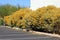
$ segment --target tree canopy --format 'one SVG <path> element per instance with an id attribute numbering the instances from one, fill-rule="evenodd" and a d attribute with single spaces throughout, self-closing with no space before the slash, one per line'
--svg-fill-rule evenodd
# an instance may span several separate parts
<path id="1" fill-rule="evenodd" d="M 3 17 L 11 14 L 16 11 L 20 9 L 20 7 L 14 6 L 7 4 L 5 5 L 0 5 L 0 17 Z"/>

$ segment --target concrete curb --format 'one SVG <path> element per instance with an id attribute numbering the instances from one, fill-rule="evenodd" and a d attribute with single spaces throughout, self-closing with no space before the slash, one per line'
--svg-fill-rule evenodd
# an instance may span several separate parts
<path id="1" fill-rule="evenodd" d="M 60 39 L 60 35 L 56 34 L 52 34 L 48 33 L 40 32 L 33 31 L 34 34 L 45 35 L 53 37 L 59 37 Z"/>
<path id="2" fill-rule="evenodd" d="M 44 35 L 50 36 L 53 37 L 59 37 L 60 39 L 60 35 L 56 34 L 45 33 L 43 32 L 31 31 L 32 30 L 28 31 L 33 34 Z M 23 30 L 19 28 L 17 27 L 13 27 L 12 29 L 18 30 L 22 30 L 22 31 L 27 32 L 26 29 L 23 29 Z M 12 27 L 6 26 L 4 27 L 10 28 Z M 3 27 L 3 26 L 2 25 L 2 27 Z"/>
<path id="3" fill-rule="evenodd" d="M 32 30 L 28 31 L 31 32 L 33 34 L 44 35 L 45 35 L 53 37 L 60 37 L 60 35 L 56 34 L 45 33 L 43 32 L 31 31 Z M 14 27 L 13 28 L 13 29 L 20 30 L 20 28 Z M 27 32 L 26 29 L 21 30 Z"/>

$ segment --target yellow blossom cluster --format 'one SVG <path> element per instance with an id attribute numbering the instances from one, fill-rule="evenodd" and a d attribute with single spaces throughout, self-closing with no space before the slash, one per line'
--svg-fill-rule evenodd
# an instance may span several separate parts
<path id="1" fill-rule="evenodd" d="M 33 11 L 30 9 L 29 8 L 21 9 L 15 12 L 11 15 L 7 16 L 4 17 L 5 24 L 15 26 L 22 28 L 31 28 L 37 30 L 35 29 L 39 29 L 43 30 L 43 28 L 45 32 L 46 30 L 50 32 L 53 31 L 54 25 L 55 27 L 56 22 L 59 22 L 60 21 L 59 17 L 60 19 L 60 8 L 58 8 L 54 6 L 48 6 L 46 7 L 38 8 L 37 10 Z"/>

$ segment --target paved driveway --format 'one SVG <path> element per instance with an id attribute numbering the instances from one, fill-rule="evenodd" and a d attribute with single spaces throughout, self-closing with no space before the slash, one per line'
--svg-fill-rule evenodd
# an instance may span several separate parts
<path id="1" fill-rule="evenodd" d="M 27 32 L 19 31 L 11 29 L 4 27 L 0 27 L 0 40 L 60 40 L 60 38 L 47 36 L 45 35 L 38 35 Z"/>

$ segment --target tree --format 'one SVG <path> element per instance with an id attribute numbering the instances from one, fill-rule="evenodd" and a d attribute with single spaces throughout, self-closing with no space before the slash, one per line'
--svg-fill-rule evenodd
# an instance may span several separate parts
<path id="1" fill-rule="evenodd" d="M 9 15 L 18 10 L 19 9 L 15 6 L 13 6 L 8 4 L 6 5 L 0 5 L 0 16 L 3 17 Z"/>

